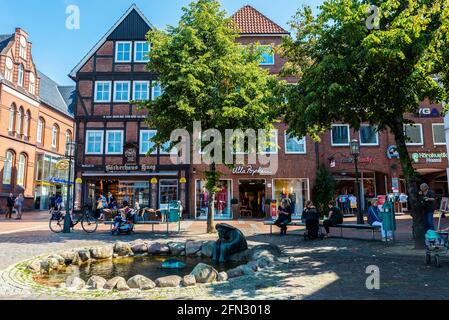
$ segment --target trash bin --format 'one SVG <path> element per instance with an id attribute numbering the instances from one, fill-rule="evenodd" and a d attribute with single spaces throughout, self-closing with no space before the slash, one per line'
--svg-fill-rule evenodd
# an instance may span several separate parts
<path id="1" fill-rule="evenodd" d="M 388 231 L 391 231 L 394 240 L 394 233 L 396 229 L 395 212 L 394 207 L 394 203 L 391 201 L 387 201 L 383 204 L 382 209 L 382 218 L 383 228 L 386 233 L 388 233 Z"/>

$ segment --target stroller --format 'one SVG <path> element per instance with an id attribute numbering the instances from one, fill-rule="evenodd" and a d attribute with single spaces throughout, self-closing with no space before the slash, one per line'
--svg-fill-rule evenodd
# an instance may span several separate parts
<path id="1" fill-rule="evenodd" d="M 428 266 L 433 258 L 437 267 L 441 267 L 439 256 L 441 254 L 447 254 L 448 250 L 448 245 L 449 243 L 448 238 L 449 232 L 439 232 L 432 230 L 428 230 L 425 235 L 426 257 L 426 263 Z"/>
<path id="2" fill-rule="evenodd" d="M 134 209 L 128 209 L 130 210 L 124 212 L 125 217 L 124 218 L 122 214 L 119 214 L 114 218 L 113 223 L 111 226 L 111 234 L 114 235 L 127 234 L 131 234 L 134 230 L 134 219 L 136 214 L 138 210 Z"/>

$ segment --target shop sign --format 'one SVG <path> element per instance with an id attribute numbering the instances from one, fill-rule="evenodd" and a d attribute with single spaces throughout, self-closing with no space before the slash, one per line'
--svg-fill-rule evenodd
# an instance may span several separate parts
<path id="1" fill-rule="evenodd" d="M 185 177 L 181 177 L 179 181 L 181 183 L 186 183 L 187 181 Z"/>
<path id="2" fill-rule="evenodd" d="M 80 184 L 82 183 L 82 178 L 76 178 L 75 183 Z"/>
<path id="3" fill-rule="evenodd" d="M 143 165 L 130 165 L 126 164 L 124 165 L 106 165 L 105 167 L 105 171 L 110 172 L 115 172 L 136 171 L 140 171 L 142 172 L 153 171 L 157 170 L 155 165 L 141 164 Z"/>
<path id="4" fill-rule="evenodd" d="M 387 158 L 390 159 L 399 159 L 399 154 L 397 150 L 397 146 L 395 145 L 390 145 L 387 149 Z"/>
<path id="5" fill-rule="evenodd" d="M 65 159 L 61 160 L 60 160 L 56 162 L 55 167 L 59 170 L 67 170 L 69 166 L 69 160 Z"/>
<path id="6" fill-rule="evenodd" d="M 64 179 L 63 179 L 56 177 L 50 177 L 49 176 L 48 181 L 52 183 L 67 184 L 73 184 L 73 182 L 70 182 Z"/>
<path id="7" fill-rule="evenodd" d="M 359 157 L 358 160 L 359 163 L 367 163 L 372 164 L 374 162 L 374 158 L 372 157 Z M 343 158 L 341 159 L 341 163 L 354 163 L 354 158 L 352 157 L 346 157 L 348 158 Z"/>
<path id="8" fill-rule="evenodd" d="M 443 153 L 412 153 L 411 157 L 412 159 L 415 163 L 419 163 L 420 161 L 420 159 L 425 159 L 426 163 L 440 163 L 442 162 L 442 158 L 447 158 L 447 153 L 441 152 Z"/>
<path id="9" fill-rule="evenodd" d="M 151 184 L 157 184 L 158 181 L 156 177 L 155 179 L 154 177 L 150 180 Z"/>
<path id="10" fill-rule="evenodd" d="M 419 111 L 419 116 L 422 117 L 439 117 L 441 116 L 440 113 L 437 108 L 433 108 L 428 107 L 424 108 L 420 108 Z"/>
<path id="11" fill-rule="evenodd" d="M 129 164 L 136 163 L 137 161 L 137 147 L 133 144 L 127 144 L 125 147 L 124 157 L 125 159 L 125 163 Z"/>
<path id="12" fill-rule="evenodd" d="M 251 166 L 253 165 L 249 165 L 247 166 L 238 166 L 234 168 L 233 167 L 232 173 L 235 174 L 248 174 L 254 176 L 255 174 L 264 175 L 271 175 L 273 174 L 272 171 L 266 169 L 259 166 L 257 169 L 255 169 Z"/>

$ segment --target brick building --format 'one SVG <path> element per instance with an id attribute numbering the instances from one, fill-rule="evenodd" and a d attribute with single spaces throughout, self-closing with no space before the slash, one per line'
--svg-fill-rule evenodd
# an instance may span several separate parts
<path id="1" fill-rule="evenodd" d="M 68 171 L 56 169 L 56 162 L 64 155 L 66 141 L 72 139 L 74 130 L 73 125 L 72 105 L 74 88 L 69 86 L 60 86 L 37 69 L 32 56 L 32 46 L 27 33 L 18 27 L 13 34 L 0 35 L 0 119 L 0 171 L 0 207 L 4 209 L 7 195 L 12 192 L 16 195 L 23 193 L 25 198 L 25 209 L 48 209 L 48 198 L 50 193 L 61 193 L 65 198 Z"/>

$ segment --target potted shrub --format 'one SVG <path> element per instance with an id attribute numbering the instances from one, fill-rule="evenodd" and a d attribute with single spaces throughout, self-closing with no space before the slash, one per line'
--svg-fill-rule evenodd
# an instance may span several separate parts
<path id="1" fill-rule="evenodd" d="M 266 200 L 265 198 L 264 206 L 264 210 L 267 218 L 269 218 L 271 215 L 270 210 L 272 199 L 268 198 Z"/>
<path id="2" fill-rule="evenodd" d="M 239 217 L 238 204 L 239 203 L 237 198 L 233 198 L 231 199 L 231 203 L 233 215 L 234 219 L 235 217 Z"/>

